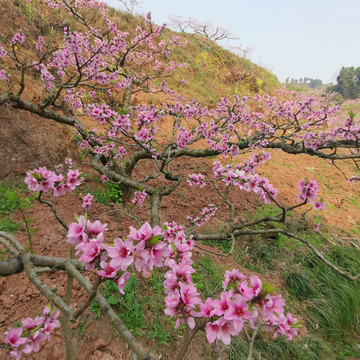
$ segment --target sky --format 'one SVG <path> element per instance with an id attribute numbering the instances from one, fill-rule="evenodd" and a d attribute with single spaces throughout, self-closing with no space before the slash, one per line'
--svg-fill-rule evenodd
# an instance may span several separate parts
<path id="1" fill-rule="evenodd" d="M 180 15 L 185 18 L 192 17 L 202 22 L 210 21 L 213 25 L 227 29 L 241 40 L 230 42 L 235 46 L 240 44 L 244 47 L 254 47 L 249 59 L 274 73 L 280 81 L 284 81 L 287 77 L 296 79 L 307 77 L 320 79 L 325 83 L 336 82 L 336 78 L 342 66 L 360 66 L 360 0 L 255 0 L 206 0 L 141 0 L 140 6 L 135 12 L 144 13 L 151 11 L 153 20 L 158 24 L 167 23 L 169 15 Z M 121 8 L 121 3 L 116 0 L 106 0 L 110 5 L 116 8 Z"/>

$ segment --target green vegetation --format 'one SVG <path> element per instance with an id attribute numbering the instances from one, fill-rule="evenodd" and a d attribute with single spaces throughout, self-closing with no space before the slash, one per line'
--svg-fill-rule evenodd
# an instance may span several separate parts
<path id="1" fill-rule="evenodd" d="M 218 266 L 214 265 L 213 260 L 209 257 L 201 254 L 194 264 L 194 268 L 196 271 L 193 275 L 193 280 L 196 285 L 197 289 L 203 294 L 205 299 L 221 292 L 222 290 L 223 273 L 222 269 Z"/>
<path id="2" fill-rule="evenodd" d="M 342 68 L 337 78 L 337 84 L 333 86 L 329 87 L 328 91 L 334 91 L 340 93 L 344 99 L 357 99 L 360 95 L 360 67 L 354 68 L 356 67 L 342 67 Z"/>
<path id="3" fill-rule="evenodd" d="M 306 77 L 298 79 L 291 78 L 293 79 L 287 78 L 285 81 L 286 86 L 289 90 L 300 91 L 306 91 L 310 89 L 315 89 L 321 87 L 323 84 L 321 80 L 319 79 L 314 79 Z"/>
<path id="4" fill-rule="evenodd" d="M 95 200 L 100 204 L 109 205 L 114 203 L 118 204 L 122 204 L 122 192 L 119 187 L 119 185 L 107 182 L 106 184 L 101 184 L 101 186 L 99 186 L 94 190 L 90 190 L 92 189 L 85 190 L 85 193 L 89 193 L 94 196 Z"/>
<path id="5" fill-rule="evenodd" d="M 153 275 L 147 283 L 143 283 L 133 274 L 128 281 L 124 290 L 126 295 L 121 295 L 115 282 L 110 280 L 106 281 L 101 289 L 101 292 L 108 302 L 118 314 L 121 319 L 130 330 L 136 335 L 145 335 L 149 340 L 154 339 L 158 345 L 162 345 L 167 344 L 170 340 L 170 335 L 174 327 L 170 325 L 171 320 L 163 316 L 165 308 L 162 280 L 155 271 Z M 101 317 L 101 311 L 99 305 L 94 301 L 89 308 L 94 313 L 96 318 Z"/>
<path id="6" fill-rule="evenodd" d="M 258 273 L 268 274 L 272 277 L 282 276 L 288 293 L 282 291 L 287 301 L 288 311 L 300 315 L 307 330 L 306 334 L 291 342 L 282 338 L 272 339 L 265 330 L 260 331 L 254 344 L 254 350 L 255 358 L 268 359 L 315 359 L 347 359 L 348 356 L 359 357 L 360 352 L 355 335 L 360 333 L 360 281 L 354 282 L 348 280 L 337 273 L 326 265 L 312 253 L 299 241 L 290 238 L 280 233 L 278 236 L 268 237 L 255 236 L 237 243 L 234 250 L 233 257 L 240 265 Z M 317 233 L 304 230 L 304 224 L 294 217 L 290 217 L 286 225 L 292 231 L 296 231 L 299 235 L 321 250 L 329 260 L 340 268 L 355 274 L 360 273 L 360 251 L 353 248 L 342 246 L 337 246 L 328 251 L 326 238 Z M 244 337 L 233 340 L 229 353 L 229 359 L 246 359 L 250 347 Z M 267 206 L 257 212 L 256 216 L 274 216 L 278 211 L 274 206 Z M 278 224 L 265 223 L 257 228 L 271 227 Z M 219 243 L 222 250 L 223 242 Z"/>
<path id="7" fill-rule="evenodd" d="M 21 225 L 24 224 L 27 226 L 31 223 L 31 220 L 26 218 L 23 211 L 31 205 L 32 199 L 31 197 L 24 197 L 23 195 L 25 191 L 25 186 L 16 184 L 14 185 L 4 181 L 0 182 L 0 231 L 4 231 L 6 232 L 13 233 L 21 229 Z M 15 221 L 11 215 L 11 214 L 15 212 L 19 210 L 23 217 L 23 221 Z"/>
<path id="8" fill-rule="evenodd" d="M 254 342 L 254 349 L 255 359 L 260 358 L 264 360 L 290 360 L 319 360 L 324 359 L 331 360 L 335 360 L 331 345 L 323 340 L 312 335 L 307 335 L 302 337 L 295 341 L 289 341 L 281 337 L 275 340 L 268 336 L 265 331 L 262 332 L 263 336 Z M 249 346 L 247 341 L 239 337 L 232 342 L 229 352 L 229 360 L 246 359 L 249 351 Z"/>

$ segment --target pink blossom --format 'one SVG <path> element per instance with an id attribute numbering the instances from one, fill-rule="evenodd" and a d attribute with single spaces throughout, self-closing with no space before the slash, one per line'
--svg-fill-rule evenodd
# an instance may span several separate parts
<path id="1" fill-rule="evenodd" d="M 7 51 L 1 46 L 0 47 L 0 58 L 2 58 L 6 56 L 7 55 Z"/>
<path id="2" fill-rule="evenodd" d="M 318 211 L 320 211 L 324 209 L 325 209 L 326 206 L 325 203 L 324 203 L 320 201 L 317 201 L 313 203 L 313 208 Z"/>
<path id="3" fill-rule="evenodd" d="M 67 176 L 67 181 L 66 185 L 72 190 L 76 189 L 75 188 L 81 184 L 84 179 L 85 178 L 79 177 L 80 175 L 79 170 L 76 169 L 76 170 L 69 169 Z"/>
<path id="4" fill-rule="evenodd" d="M 194 186 L 196 185 L 200 187 L 201 188 L 203 188 L 206 184 L 204 181 L 205 177 L 204 175 L 200 173 L 198 174 L 192 173 L 194 174 L 190 174 L 187 180 L 187 182 L 190 186 Z"/>
<path id="5" fill-rule="evenodd" d="M 202 302 L 200 305 L 200 311 L 202 316 L 205 317 L 211 317 L 214 309 L 213 301 L 211 298 L 207 298 L 204 305 Z"/>
<path id="6" fill-rule="evenodd" d="M 92 263 L 95 258 L 100 254 L 103 249 L 103 243 L 102 245 L 103 238 L 102 233 L 98 235 L 96 239 L 89 239 L 89 241 L 78 245 L 82 245 L 79 247 L 83 253 L 79 259 L 81 261 L 87 263 Z"/>
<path id="7" fill-rule="evenodd" d="M 0 81 L 7 80 L 10 76 L 6 74 L 7 73 L 3 70 L 0 70 Z"/>
<path id="8" fill-rule="evenodd" d="M 89 237 L 96 238 L 98 235 L 107 230 L 107 223 L 103 224 L 98 220 L 97 220 L 93 223 L 91 223 L 88 219 L 87 224 L 87 232 L 89 236 Z"/>
<path id="9" fill-rule="evenodd" d="M 128 237 L 128 238 L 138 242 L 138 244 L 135 248 L 140 251 L 144 249 L 146 245 L 147 241 L 148 243 L 152 237 L 156 237 L 162 235 L 162 231 L 160 227 L 161 226 L 155 226 L 153 229 L 148 222 L 145 222 L 139 230 L 137 230 L 133 227 L 131 226 L 129 227 L 130 233 Z"/>
<path id="10" fill-rule="evenodd" d="M 180 296 L 182 301 L 185 306 L 190 306 L 191 308 L 198 304 L 200 304 L 200 299 L 198 296 L 197 290 L 194 284 L 185 284 L 181 282 L 179 283 L 180 289 Z"/>
<path id="11" fill-rule="evenodd" d="M 297 196 L 299 202 L 307 202 L 314 203 L 315 199 L 317 198 L 319 189 L 318 184 L 316 180 L 305 180 L 303 177 L 302 179 L 298 184 L 300 192 L 301 193 Z"/>
<path id="12" fill-rule="evenodd" d="M 87 211 L 88 211 L 91 206 L 92 198 L 93 200 L 93 195 L 92 195 L 89 193 L 88 193 L 84 196 L 83 201 L 82 207 Z"/>
<path id="13" fill-rule="evenodd" d="M 250 279 L 251 287 L 248 286 L 248 282 L 246 281 L 243 282 L 238 284 L 238 290 L 247 302 L 248 301 L 259 295 L 261 290 L 262 285 L 261 280 L 256 276 L 251 274 Z"/>
<path id="14" fill-rule="evenodd" d="M 137 203 L 141 206 L 143 203 L 147 195 L 146 191 L 144 190 L 140 191 L 136 191 L 134 194 L 134 197 L 132 201 L 133 204 L 137 204 Z"/>
<path id="15" fill-rule="evenodd" d="M 13 45 L 17 43 L 22 44 L 25 40 L 25 35 L 21 33 L 15 33 L 12 38 L 11 42 Z"/>
<path id="16" fill-rule="evenodd" d="M 149 269 L 152 270 L 154 266 L 158 268 L 162 267 L 164 258 L 165 258 L 169 256 L 171 251 L 170 250 L 165 242 L 161 242 L 151 246 L 149 256 Z"/>
<path id="17" fill-rule="evenodd" d="M 29 340 L 25 337 L 23 338 L 21 337 L 23 330 L 22 328 L 11 328 L 9 331 L 5 332 L 5 338 L 4 342 L 12 347 L 18 347 L 26 343 Z"/>
<path id="18" fill-rule="evenodd" d="M 98 275 L 102 277 L 113 278 L 116 276 L 117 272 L 120 268 L 121 267 L 117 266 L 116 267 L 106 262 L 102 261 L 99 266 L 103 269 L 97 272 Z"/>
<path id="19" fill-rule="evenodd" d="M 264 319 L 271 317 L 275 313 L 280 314 L 284 312 L 285 300 L 281 297 L 283 296 L 279 295 L 273 296 L 269 294 L 267 295 L 266 295 L 265 299 L 260 302 L 260 308 L 261 314 Z"/>
<path id="20" fill-rule="evenodd" d="M 171 317 L 172 317 L 177 314 L 179 314 L 181 313 L 179 309 L 178 308 L 180 304 L 180 294 L 178 290 L 175 290 L 165 298 L 165 302 L 166 308 L 164 312 Z"/>
<path id="21" fill-rule="evenodd" d="M 32 330 L 32 329 L 37 327 L 40 325 L 44 324 L 45 320 L 45 318 L 43 317 L 38 317 L 38 316 L 33 319 L 29 317 L 25 318 L 21 320 L 21 323 L 27 331 Z"/>
<path id="22" fill-rule="evenodd" d="M 124 289 L 125 286 L 128 280 L 131 276 L 131 274 L 130 272 L 126 272 L 118 278 L 116 282 L 119 290 L 121 294 L 125 294 Z"/>
<path id="23" fill-rule="evenodd" d="M 231 300 L 231 296 L 229 292 L 222 292 L 221 294 L 221 298 L 220 300 L 218 299 L 213 300 L 212 305 L 214 308 L 212 312 L 212 315 L 223 316 L 225 312 L 229 309 L 229 305 Z"/>
<path id="24" fill-rule="evenodd" d="M 114 267 L 119 267 L 123 272 L 133 263 L 134 259 L 133 255 L 134 247 L 131 239 L 127 239 L 124 243 L 120 238 L 116 238 L 113 246 L 107 248 L 108 256 L 112 259 L 109 264 Z"/>
<path id="25" fill-rule="evenodd" d="M 249 306 L 245 300 L 241 297 L 238 297 L 237 299 L 229 301 L 228 305 L 228 309 L 224 312 L 224 319 L 227 320 L 233 320 L 242 322 L 243 319 L 252 319 L 253 315 L 249 310 Z M 242 328 L 242 323 L 241 326 Z"/>
<path id="26" fill-rule="evenodd" d="M 88 239 L 88 237 L 85 230 L 86 225 L 86 221 L 84 216 L 80 216 L 78 222 L 76 223 L 74 222 L 70 224 L 68 228 L 68 232 L 66 236 L 68 238 L 67 242 L 70 244 L 77 244 Z"/>
<path id="27" fill-rule="evenodd" d="M 238 270 L 234 269 L 230 272 L 231 271 L 226 271 L 224 276 L 225 280 L 222 282 L 223 286 L 223 290 L 226 290 L 230 284 L 234 289 L 237 289 L 237 285 L 239 281 L 246 279 L 246 276 L 239 272 Z"/>
<path id="28" fill-rule="evenodd" d="M 284 314 L 280 314 L 279 317 L 272 322 L 272 326 L 277 325 L 277 327 L 274 332 L 274 338 L 276 338 L 280 335 L 284 335 L 288 337 L 289 340 L 292 340 L 294 336 L 298 335 L 299 329 L 298 327 L 294 326 L 298 321 L 292 316 L 293 315 L 289 313 L 285 316 Z"/>
<path id="29" fill-rule="evenodd" d="M 214 342 L 216 338 L 222 341 L 225 345 L 229 345 L 231 341 L 231 336 L 236 336 L 242 331 L 235 328 L 233 323 L 225 320 L 224 318 L 221 318 L 212 323 L 207 323 L 205 327 L 205 330 L 207 334 L 207 339 L 209 343 L 213 343 Z"/>

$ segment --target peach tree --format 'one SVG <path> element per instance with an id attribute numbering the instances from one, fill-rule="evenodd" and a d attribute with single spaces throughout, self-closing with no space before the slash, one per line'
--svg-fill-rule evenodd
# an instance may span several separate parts
<path id="1" fill-rule="evenodd" d="M 184 345 L 176 358 L 181 360 L 198 330 L 204 329 L 210 344 L 217 339 L 227 345 L 246 328 L 251 330 L 249 360 L 253 357 L 253 343 L 260 326 L 273 332 L 274 336 L 284 335 L 291 339 L 298 334 L 299 321 L 284 311 L 285 301 L 270 284 L 264 284 L 257 275 L 247 277 L 235 269 L 225 273 L 221 294 L 216 298 L 202 298 L 192 279 L 193 267 L 192 250 L 196 242 L 209 239 L 231 243 L 230 255 L 241 237 L 249 235 L 282 234 L 302 242 L 320 259 L 343 276 L 352 280 L 359 278 L 331 263 L 309 241 L 290 231 L 284 225 L 289 213 L 300 207 L 320 211 L 326 206 L 319 198 L 319 187 L 316 180 L 299 177 L 299 194 L 292 205 L 284 205 L 277 199 L 278 191 L 268 179 L 258 174 L 259 166 L 271 158 L 270 149 L 277 149 L 289 154 L 305 154 L 336 162 L 346 159 L 359 160 L 360 126 L 353 113 L 343 120 L 339 115 L 340 106 L 331 106 L 316 98 L 286 101 L 267 96 L 221 98 L 214 108 L 209 108 L 192 99 L 184 98 L 166 84 L 177 69 L 188 68 L 188 64 L 172 61 L 173 49 L 181 50 L 187 44 L 178 36 L 165 34 L 167 28 L 153 24 L 150 14 L 130 33 L 121 30 L 121 23 L 111 16 L 106 4 L 91 0 L 45 0 L 47 6 L 70 16 L 77 29 L 64 25 L 61 39 L 53 40 L 38 36 L 30 62 L 22 51 L 27 39 L 23 32 L 17 31 L 6 45 L 0 47 L 0 58 L 11 70 L 0 69 L 0 79 L 5 90 L 0 94 L 0 105 L 22 110 L 73 128 L 77 134 L 79 148 L 86 152 L 89 164 L 104 180 L 118 185 L 126 200 L 141 206 L 147 198 L 150 203 L 148 221 L 131 226 L 124 238 L 106 239 L 107 224 L 89 219 L 87 214 L 92 202 L 91 194 L 84 196 L 84 214 L 68 225 L 60 217 L 51 202 L 44 200 L 44 195 L 62 196 L 80 186 L 83 180 L 82 175 L 69 160 L 55 171 L 42 167 L 28 171 L 25 180 L 30 190 L 36 192 L 38 201 L 47 205 L 64 228 L 67 241 L 71 247 L 69 259 L 31 254 L 13 236 L 0 232 L 0 241 L 15 257 L 0 263 L 0 274 L 6 276 L 25 270 L 31 282 L 62 313 L 67 359 L 75 358 L 66 321 L 75 321 L 95 300 L 131 348 L 138 359 L 153 358 L 126 327 L 99 292 L 99 287 L 107 279 L 113 279 L 122 294 L 132 271 L 146 274 L 156 268 L 164 269 L 165 314 L 176 319 L 176 326 L 185 326 L 187 334 Z M 205 204 L 196 217 L 184 217 L 183 223 L 167 222 L 161 212 L 162 202 L 184 182 L 193 188 L 212 187 L 227 210 L 227 220 L 222 232 L 203 233 L 200 227 L 216 215 L 219 204 Z M 24 354 L 38 351 L 40 343 L 48 339 L 52 330 L 59 326 L 57 309 L 45 307 L 42 317 L 22 319 L 20 328 L 14 328 L 6 332 L 4 341 L 11 357 L 18 359 Z M 62 298 L 52 291 L 41 279 L 34 266 L 67 271 L 70 287 L 75 278 L 89 295 L 77 311 L 71 305 L 71 293 Z M 272 203 L 278 208 L 277 214 L 246 221 L 240 217 L 233 196 L 241 196 L 241 192 L 254 193 L 263 204 Z M 214 157 L 211 177 L 199 172 L 183 176 L 179 168 L 179 160 Z M 158 106 L 133 103 L 135 93 L 161 93 L 166 100 Z M 41 94 L 35 100 L 28 96 L 34 77 L 41 80 Z M 83 119 L 92 120 L 101 131 L 85 126 Z M 90 283 L 84 276 L 83 271 L 93 272 L 94 280 Z M 137 176 L 137 165 L 144 165 L 145 176 Z M 259 229 L 256 225 L 270 223 L 277 226 Z M 160 127 L 168 129 L 167 137 L 160 136 Z M 246 160 L 238 161 L 238 155 L 250 154 Z M 350 180 L 355 181 L 360 178 L 355 175 Z M 136 222 L 136 215 L 128 214 Z"/>

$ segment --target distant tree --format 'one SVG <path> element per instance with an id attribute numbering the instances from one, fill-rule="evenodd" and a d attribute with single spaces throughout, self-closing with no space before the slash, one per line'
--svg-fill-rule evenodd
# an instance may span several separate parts
<path id="1" fill-rule="evenodd" d="M 209 22 L 200 22 L 193 18 L 183 18 L 182 16 L 169 15 L 169 26 L 177 31 L 186 32 L 190 30 L 197 34 L 204 36 L 216 42 L 222 40 L 239 40 L 239 37 L 234 35 L 227 29 L 220 27 L 215 26 Z"/>
<path id="2" fill-rule="evenodd" d="M 136 0 L 118 0 L 123 6 L 126 12 L 128 12 L 132 14 L 134 14 L 135 8 L 140 6 L 140 2 Z"/>
<path id="3" fill-rule="evenodd" d="M 319 79 L 310 79 L 309 86 L 310 88 L 314 89 L 322 85 L 322 81 Z"/>
<path id="4" fill-rule="evenodd" d="M 290 79 L 289 78 L 288 76 L 285 80 L 286 84 L 288 84 Z"/>
<path id="5" fill-rule="evenodd" d="M 335 86 L 333 90 L 338 92 L 346 99 L 354 99 L 360 96 L 360 68 L 348 67 L 342 67 L 339 74 L 337 78 L 337 86 Z"/>

